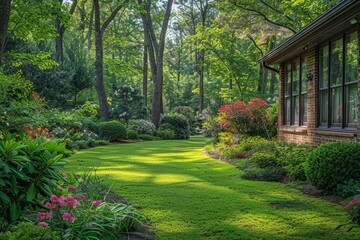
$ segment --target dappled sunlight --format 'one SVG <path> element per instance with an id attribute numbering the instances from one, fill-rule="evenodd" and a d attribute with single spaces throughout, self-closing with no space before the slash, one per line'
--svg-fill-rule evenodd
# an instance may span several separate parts
<path id="1" fill-rule="evenodd" d="M 207 239 L 222 239 L 226 240 L 239 239 L 278 239 L 282 240 L 295 239 L 319 239 L 336 240 L 346 234 L 347 239 L 357 239 L 358 230 L 348 233 L 342 230 L 336 232 L 332 231 L 336 226 L 346 221 L 346 214 L 341 208 L 330 203 L 301 194 L 298 190 L 289 188 L 282 184 L 273 182 L 259 182 L 240 179 L 241 172 L 234 167 L 222 162 L 208 158 L 201 153 L 201 147 L 206 139 L 197 137 L 195 141 L 180 141 L 146 142 L 131 144 L 121 144 L 81 151 L 70 158 L 71 167 L 79 172 L 85 172 L 96 166 L 97 174 L 102 177 L 111 185 L 113 190 L 119 194 L 132 204 L 140 208 L 142 212 L 158 231 L 157 235 L 159 239 Z"/>

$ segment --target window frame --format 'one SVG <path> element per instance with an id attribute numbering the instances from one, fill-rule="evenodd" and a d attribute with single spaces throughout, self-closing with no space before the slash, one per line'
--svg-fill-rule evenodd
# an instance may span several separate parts
<path id="1" fill-rule="evenodd" d="M 357 84 L 358 80 L 347 82 L 346 69 L 347 46 L 346 37 L 354 33 L 358 36 L 357 28 L 353 28 L 348 29 L 341 33 L 341 37 L 339 37 L 339 34 L 322 43 L 317 49 L 317 77 L 318 81 L 317 86 L 317 90 L 316 92 L 318 101 L 317 108 L 317 127 L 321 129 L 338 130 L 348 130 L 352 131 L 357 129 L 357 123 L 348 123 L 348 119 L 347 112 L 348 104 L 347 100 L 348 98 L 347 87 L 354 84 Z M 341 65 L 342 69 L 342 79 L 341 84 L 336 85 L 332 85 L 332 71 L 333 67 L 332 62 L 332 44 L 341 39 L 342 41 L 342 61 Z M 342 96 L 341 97 L 342 104 L 341 115 L 341 123 L 333 123 L 333 107 L 332 90 L 340 87 Z M 320 79 L 320 75 L 322 71 L 320 61 L 320 50 L 327 46 L 328 48 L 328 66 L 327 73 L 326 88 L 324 87 L 320 88 L 321 81 Z M 327 91 L 327 100 L 328 104 L 327 109 L 327 123 L 323 123 L 321 120 L 322 117 L 321 112 L 321 91 Z M 360 51 L 360 44 L 358 39 L 358 51 Z"/>
<path id="2" fill-rule="evenodd" d="M 304 105 L 304 95 L 307 101 L 307 79 L 302 77 L 304 76 L 303 69 L 303 63 L 308 61 L 306 53 L 294 58 L 284 63 L 284 79 L 283 110 L 284 108 L 283 117 L 283 126 L 294 126 L 298 127 L 307 126 L 307 118 L 305 121 L 304 115 L 305 105 L 307 102 Z M 296 64 L 297 62 L 299 67 L 298 76 L 298 88 L 295 94 L 294 90 L 294 73 Z M 299 114 L 297 123 L 295 120 L 295 102 L 294 100 L 297 96 L 298 102 L 298 108 Z M 287 102 L 288 98 L 290 101 L 290 119 L 287 119 Z M 287 85 L 288 81 L 288 67 L 290 64 L 290 83 L 291 84 Z M 306 76 L 307 78 L 308 65 L 306 67 Z M 305 90 L 303 89 L 303 85 L 305 85 Z M 290 93 L 288 93 L 288 89 L 290 89 Z M 305 81 L 305 84 L 302 82 Z"/>

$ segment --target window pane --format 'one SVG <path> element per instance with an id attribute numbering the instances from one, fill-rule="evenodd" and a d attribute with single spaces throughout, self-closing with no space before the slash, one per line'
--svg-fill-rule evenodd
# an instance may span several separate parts
<path id="1" fill-rule="evenodd" d="M 328 86 L 328 82 L 329 58 L 329 51 L 328 46 L 325 46 L 320 49 L 319 58 L 319 74 L 320 88 L 327 88 Z"/>
<path id="2" fill-rule="evenodd" d="M 322 90 L 324 91 L 320 91 L 320 120 L 321 124 L 326 125 L 327 125 L 328 121 L 328 90 Z"/>
<path id="3" fill-rule="evenodd" d="M 358 53 L 359 49 L 358 44 L 357 31 L 346 36 L 346 82 L 348 82 L 357 81 L 358 77 Z"/>
<path id="4" fill-rule="evenodd" d="M 294 112 L 294 125 L 298 125 L 299 123 L 299 96 L 295 96 L 294 98 L 293 96 Z"/>
<path id="5" fill-rule="evenodd" d="M 291 92 L 291 64 L 287 64 L 286 67 L 286 73 L 285 88 L 285 96 L 290 96 Z"/>
<path id="6" fill-rule="evenodd" d="M 302 106 L 303 110 L 302 117 L 303 124 L 305 125 L 306 122 L 307 124 L 307 95 L 305 94 L 303 95 L 302 96 Z"/>
<path id="7" fill-rule="evenodd" d="M 285 113 L 285 123 L 286 125 L 290 125 L 290 112 L 291 114 L 290 107 L 290 98 L 286 98 L 285 101 L 285 109 L 284 107 Z"/>
<path id="8" fill-rule="evenodd" d="M 342 87 L 338 87 L 331 90 L 332 92 L 332 123 L 341 123 L 342 121 L 342 110 L 343 106 L 342 101 Z"/>
<path id="9" fill-rule="evenodd" d="M 306 92 L 307 90 L 307 57 L 302 57 L 301 62 L 301 77 L 302 75 L 301 84 L 301 92 Z"/>
<path id="10" fill-rule="evenodd" d="M 299 88 L 300 72 L 300 59 L 297 59 L 293 61 L 293 79 L 292 86 L 293 90 L 292 95 L 296 95 L 299 94 Z"/>
<path id="11" fill-rule="evenodd" d="M 331 86 L 342 84 L 343 70 L 343 41 L 344 40 L 340 39 L 339 40 L 332 42 L 331 47 L 332 51 L 331 52 Z"/>
<path id="12" fill-rule="evenodd" d="M 347 107 L 346 111 L 347 121 L 349 123 L 357 123 L 358 119 L 358 106 L 357 108 L 358 100 L 358 94 L 357 84 L 351 84 L 346 87 L 347 89 Z"/>

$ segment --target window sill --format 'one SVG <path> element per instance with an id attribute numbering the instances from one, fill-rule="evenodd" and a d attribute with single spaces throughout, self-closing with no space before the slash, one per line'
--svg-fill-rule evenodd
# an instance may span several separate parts
<path id="1" fill-rule="evenodd" d="M 301 133 L 306 134 L 307 132 L 307 126 L 281 126 L 279 130 L 286 133 Z"/>
<path id="2" fill-rule="evenodd" d="M 329 136 L 345 137 L 349 137 L 349 138 L 358 136 L 357 135 L 357 133 L 355 129 L 335 129 L 328 128 L 324 129 L 316 129 L 314 132 L 315 134 Z"/>

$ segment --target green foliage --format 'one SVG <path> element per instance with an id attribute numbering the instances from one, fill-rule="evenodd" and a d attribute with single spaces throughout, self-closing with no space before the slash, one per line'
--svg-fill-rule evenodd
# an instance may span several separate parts
<path id="1" fill-rule="evenodd" d="M 155 132 L 156 131 L 155 126 L 153 123 L 144 119 L 137 119 L 135 120 L 130 120 L 128 124 L 130 128 L 134 130 L 139 134 L 146 134 L 153 135 Z"/>
<path id="2" fill-rule="evenodd" d="M 99 123 L 96 119 L 92 118 L 85 118 L 82 120 L 83 126 L 83 127 L 86 131 L 87 128 L 88 130 L 93 132 L 99 135 L 100 134 Z"/>
<path id="3" fill-rule="evenodd" d="M 253 154 L 252 153 L 251 160 L 253 161 L 261 168 L 277 167 L 281 167 L 281 164 L 278 159 L 274 153 L 269 153 L 257 152 Z"/>
<path id="4" fill-rule="evenodd" d="M 10 230 L 5 232 L 6 233 L 0 233 L 0 239 L 3 240 L 30 240 L 28 239 L 35 240 L 61 240 L 61 236 L 59 232 L 53 231 L 49 228 L 45 228 L 37 226 L 32 222 L 22 222 L 10 228 Z"/>
<path id="5" fill-rule="evenodd" d="M 360 182 L 353 179 L 350 179 L 338 184 L 337 184 L 333 191 L 334 193 L 335 194 L 343 198 L 346 198 L 354 196 L 359 194 L 360 192 Z"/>
<path id="6" fill-rule="evenodd" d="M 113 89 L 112 102 L 111 108 L 109 112 L 110 116 L 114 119 L 122 119 L 128 122 L 132 118 L 145 118 L 147 114 L 146 108 L 144 104 L 144 99 L 140 92 L 139 88 L 131 86 L 124 85 Z"/>
<path id="7" fill-rule="evenodd" d="M 56 188 L 57 184 L 52 180 L 60 180 L 64 179 L 58 171 L 68 162 L 62 159 L 63 155 L 69 153 L 65 148 L 65 143 L 59 144 L 54 141 L 47 142 L 43 139 L 39 138 L 36 140 L 28 140 L 24 139 L 20 140 L 8 135 L 4 140 L 0 141 L 0 161 L 1 165 L 0 170 L 0 184 L 1 188 L 0 193 L 0 209 L 4 214 L 5 218 L 11 221 L 15 221 L 21 214 L 23 209 L 30 205 L 37 203 L 37 197 L 42 196 L 48 196 L 52 194 L 52 189 Z"/>
<path id="8" fill-rule="evenodd" d="M 242 176 L 242 178 L 253 180 L 264 181 L 281 181 L 285 175 L 285 174 L 284 170 L 280 167 L 274 167 L 258 168 L 254 167 L 256 168 L 251 168 L 246 170 Z"/>
<path id="9" fill-rule="evenodd" d="M 173 130 L 169 129 L 163 129 L 165 130 L 161 130 L 157 131 L 156 135 L 162 139 L 175 139 L 175 132 Z"/>
<path id="10" fill-rule="evenodd" d="M 155 140 L 154 136 L 153 135 L 145 134 L 139 134 L 138 137 L 139 139 L 147 141 L 151 141 Z"/>
<path id="11" fill-rule="evenodd" d="M 109 142 L 128 138 L 127 137 L 126 134 L 128 133 L 124 124 L 118 121 L 112 120 L 114 121 L 105 122 L 101 122 L 99 125 L 99 129 L 101 138 L 104 139 L 109 140 Z"/>
<path id="12" fill-rule="evenodd" d="M 175 132 L 175 138 L 178 139 L 188 139 L 190 134 L 189 130 L 189 125 L 188 121 L 185 116 L 184 116 L 180 114 L 166 114 L 162 116 L 160 122 L 160 126 L 163 124 L 170 124 L 169 128 Z"/>
<path id="13" fill-rule="evenodd" d="M 339 143 L 330 143 L 321 145 L 308 155 L 305 165 L 305 173 L 309 181 L 315 186 L 322 189 L 328 189 L 330 190 L 335 188 L 337 184 L 341 183 L 349 179 L 360 179 L 360 143 L 341 142 Z"/>
<path id="14" fill-rule="evenodd" d="M 12 75 L 5 75 L 0 71 L 0 107 L 1 111 L 0 118 L 0 130 L 7 131 L 15 131 L 26 125 L 33 124 L 31 125 L 43 126 L 46 124 L 47 120 L 44 115 L 44 103 L 33 90 L 33 86 L 31 82 L 24 79 L 18 74 Z"/>
<path id="15" fill-rule="evenodd" d="M 304 168 L 306 160 L 307 157 L 312 150 L 310 147 L 302 146 L 286 145 L 284 146 L 279 146 L 276 148 L 277 154 L 282 160 L 283 163 L 284 161 L 284 168 L 287 172 L 288 177 L 292 180 L 297 180 L 304 181 L 307 179 L 306 177 Z"/>
<path id="16" fill-rule="evenodd" d="M 127 138 L 130 139 L 138 139 L 138 135 L 137 132 L 131 129 L 127 129 Z"/>

